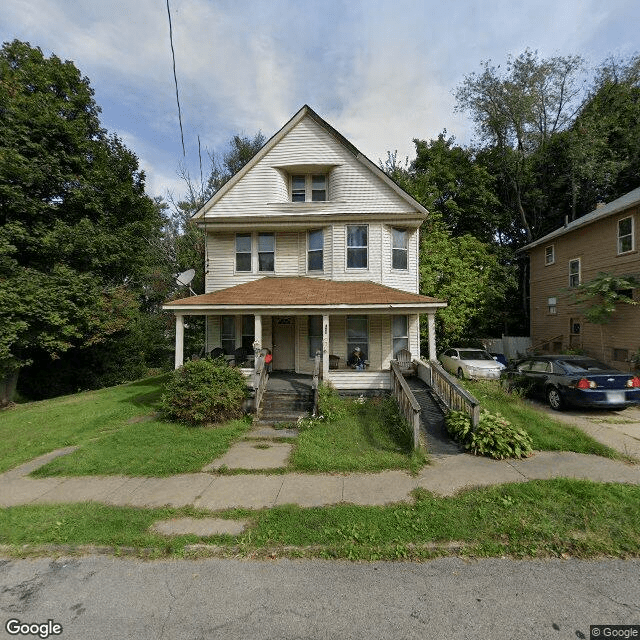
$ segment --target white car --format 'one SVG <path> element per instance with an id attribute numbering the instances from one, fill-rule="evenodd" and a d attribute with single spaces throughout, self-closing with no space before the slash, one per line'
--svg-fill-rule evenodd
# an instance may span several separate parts
<path id="1" fill-rule="evenodd" d="M 440 355 L 439 359 L 445 370 L 457 376 L 462 379 L 466 378 L 473 379 L 499 379 L 501 371 L 506 367 L 498 362 L 486 351 L 481 349 L 463 348 L 453 348 L 447 350 Z"/>

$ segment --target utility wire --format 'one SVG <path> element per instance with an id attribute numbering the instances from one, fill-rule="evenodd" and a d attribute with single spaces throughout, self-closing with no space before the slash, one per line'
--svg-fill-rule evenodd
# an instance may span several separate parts
<path id="1" fill-rule="evenodd" d="M 175 53 L 173 44 L 171 16 L 169 0 L 166 1 L 167 6 L 169 25 L 169 33 L 173 64 L 173 72 L 176 91 L 176 96 L 178 111 L 179 122 L 183 152 L 183 156 L 186 157 L 185 145 L 184 144 L 183 128 L 182 124 L 178 85 L 176 72 Z"/>

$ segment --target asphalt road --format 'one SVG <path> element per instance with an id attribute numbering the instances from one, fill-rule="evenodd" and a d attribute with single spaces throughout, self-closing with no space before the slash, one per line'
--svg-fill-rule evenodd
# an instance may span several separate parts
<path id="1" fill-rule="evenodd" d="M 10 618 L 26 623 L 46 623 L 49 618 L 62 626 L 62 634 L 51 638 L 76 639 L 196 640 L 203 639 L 403 639 L 572 639 L 590 637 L 590 624 L 640 624 L 640 560 L 574 560 L 520 561 L 496 559 L 468 562 L 453 557 L 424 563 L 362 563 L 281 560 L 265 562 L 214 559 L 193 561 L 146 561 L 105 557 L 59 559 L 0 560 L 0 615 L 3 619 L 0 637 L 23 637 L 8 634 L 4 626 Z"/>

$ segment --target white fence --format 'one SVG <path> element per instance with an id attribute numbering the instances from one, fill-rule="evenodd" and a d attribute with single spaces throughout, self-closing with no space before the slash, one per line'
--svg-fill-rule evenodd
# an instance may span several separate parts
<path id="1" fill-rule="evenodd" d="M 503 336 L 499 339 L 483 339 L 482 341 L 487 351 L 494 353 L 503 353 L 508 360 L 517 359 L 526 356 L 528 350 L 531 346 L 531 337 L 523 337 Z"/>

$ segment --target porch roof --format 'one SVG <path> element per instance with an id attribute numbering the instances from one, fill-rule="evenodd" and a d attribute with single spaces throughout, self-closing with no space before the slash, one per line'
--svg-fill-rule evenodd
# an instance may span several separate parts
<path id="1" fill-rule="evenodd" d="M 266 277 L 205 294 L 168 302 L 162 308 L 180 313 L 195 314 L 216 311 L 241 311 L 271 313 L 302 313 L 312 311 L 350 312 L 357 310 L 380 313 L 427 313 L 446 306 L 446 302 L 435 298 L 403 291 L 369 281 L 339 281 L 305 277 Z"/>

